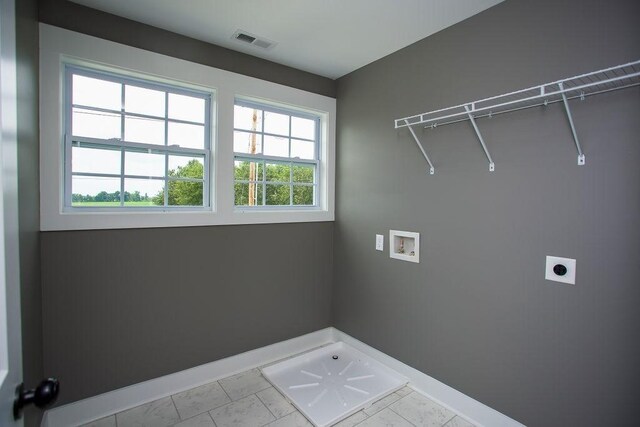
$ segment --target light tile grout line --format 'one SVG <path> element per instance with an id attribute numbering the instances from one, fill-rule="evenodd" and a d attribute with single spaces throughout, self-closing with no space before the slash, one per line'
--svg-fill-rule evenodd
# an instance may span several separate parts
<path id="1" fill-rule="evenodd" d="M 173 395 L 171 395 L 169 396 L 172 402 L 177 414 L 178 414 L 178 418 L 182 421 L 184 420 L 181 415 L 177 408 L 177 406 L 173 398 Z"/>
<path id="2" fill-rule="evenodd" d="M 414 426 L 415 426 L 415 424 L 408 420 L 399 413 L 392 408 L 390 407 L 388 407 L 389 410 L 397 415 L 401 418 L 408 422 L 410 424 Z"/>
<path id="3" fill-rule="evenodd" d="M 279 419 L 277 415 L 271 411 L 265 402 L 259 397 L 256 391 L 255 395 L 256 397 L 267 409 L 274 417 L 276 421 Z M 267 390 L 266 388 L 265 390 Z M 262 391 L 264 391 L 263 389 Z"/>
<path id="4" fill-rule="evenodd" d="M 265 403 L 260 399 L 256 392 L 252 395 L 246 397 L 255 396 L 258 401 L 263 404 L 263 405 L 267 410 L 274 418 L 274 420 L 268 422 L 262 425 L 262 427 L 264 427 L 272 423 L 273 422 L 278 421 L 279 418 L 274 414 L 269 409 Z"/>
<path id="5" fill-rule="evenodd" d="M 268 386 L 262 389 L 258 390 L 254 393 L 252 394 L 256 394 L 256 393 L 267 389 L 271 387 L 273 387 L 271 383 L 262 375 L 262 373 L 259 368 L 254 368 L 247 371 L 244 371 L 234 375 L 228 377 L 222 378 L 223 379 L 217 381 L 222 389 L 223 389 L 232 402 L 234 402 L 234 400 L 230 398 L 230 396 L 226 390 L 225 390 L 223 385 L 220 381 L 234 376 L 237 375 L 255 370 L 257 370 L 260 377 L 261 377 L 267 381 L 268 385 Z M 248 395 L 236 400 L 240 400 L 250 396 L 251 395 Z"/>
<path id="6" fill-rule="evenodd" d="M 215 422 L 209 413 L 209 411 L 205 411 L 205 412 L 198 414 L 186 419 L 181 419 L 180 422 L 177 423 L 172 426 L 174 427 L 179 424 L 201 416 L 205 414 L 207 414 L 210 418 L 214 425 L 215 427 Z"/>
<path id="7" fill-rule="evenodd" d="M 228 393 L 224 387 L 221 381 L 222 380 L 230 377 L 226 377 L 217 381 L 221 388 L 225 393 L 230 400 L 230 402 L 234 402 L 233 401 Z"/>
<path id="8" fill-rule="evenodd" d="M 181 422 L 183 421 L 182 417 L 181 417 L 176 405 L 173 399 L 173 397 L 174 396 L 170 395 L 170 399 L 173 405 L 177 415 L 178 415 L 179 422 Z"/>
<path id="9" fill-rule="evenodd" d="M 270 386 L 266 388 L 255 393 L 255 394 L 259 401 L 261 401 L 270 413 L 274 416 L 275 420 L 268 423 L 261 427 L 264 427 L 292 414 L 299 413 L 306 419 L 307 419 L 289 400 L 286 396 L 285 396 L 278 390 L 267 380 Z M 294 407 L 294 411 L 279 418 L 269 408 L 266 404 L 260 397 L 257 393 L 268 389 L 273 388 L 277 393 L 285 399 L 285 401 Z M 259 368 L 258 368 L 260 376 L 266 379 Z M 274 363 L 278 363 L 281 361 L 287 360 L 289 358 L 286 358 Z M 292 357 L 298 357 L 296 355 Z"/>
<path id="10" fill-rule="evenodd" d="M 210 411 L 221 407 L 233 402 L 230 397 L 226 391 L 218 381 L 213 381 L 202 385 L 208 385 L 213 383 L 217 383 L 223 391 L 229 400 L 229 402 L 219 406 L 208 409 L 203 412 L 194 415 L 190 417 L 185 419 L 181 416 L 179 411 L 177 409 L 177 405 L 175 402 L 173 395 L 170 395 L 172 401 L 180 419 L 180 422 L 189 420 L 205 413 L 207 413 L 214 423 L 215 426 L 215 422 L 211 416 Z M 191 389 L 183 391 L 187 392 L 202 386 L 198 386 Z"/>
<path id="11" fill-rule="evenodd" d="M 419 395 L 423 396 L 423 395 L 415 390 L 398 400 L 392 403 L 385 408 L 387 408 L 411 424 L 416 425 L 411 422 L 404 417 L 398 412 L 394 410 L 391 406 L 392 405 L 404 399 L 410 395 L 414 393 L 416 393 Z M 455 411 L 450 411 L 454 414 L 442 424 L 441 423 L 442 427 L 446 427 L 446 425 L 452 421 L 458 415 Z"/>
<path id="12" fill-rule="evenodd" d="M 207 413 L 212 421 L 214 426 L 215 427 L 217 427 L 217 425 L 210 412 L 212 411 L 207 411 Z"/>
<path id="13" fill-rule="evenodd" d="M 279 420 L 267 407 L 267 410 L 273 415 L 275 419 L 272 421 L 267 422 L 267 423 L 262 425 L 261 427 L 265 427 Z M 259 398 L 257 399 L 262 402 Z M 265 407 L 267 406 L 265 405 L 264 405 Z M 257 395 L 256 396 L 257 398 Z"/>
<path id="14" fill-rule="evenodd" d="M 404 397 L 405 396 L 401 396 L 395 392 L 388 394 L 372 404 L 367 408 L 363 409 L 363 412 L 369 417 L 373 416 L 392 405 L 393 404 L 403 399 Z M 375 404 L 384 399 L 395 394 L 395 396 L 399 398 L 395 400 L 384 407 L 383 407 L 372 414 L 370 416 L 367 412 L 366 414 L 366 409 L 368 409 L 372 408 Z"/>
<path id="15" fill-rule="evenodd" d="M 223 391 L 229 400 L 229 402 L 233 402 L 233 401 L 225 389 L 222 385 L 222 383 L 218 380 L 216 381 L 215 381 L 220 387 Z M 217 408 L 212 408 L 212 410 L 215 409 Z M 223 406 L 225 405 L 220 405 Z"/>
<path id="16" fill-rule="evenodd" d="M 214 423 L 215 426 L 217 426 L 214 419 L 210 412 L 216 409 L 222 408 L 226 406 L 230 405 L 244 399 L 246 399 L 252 396 L 255 396 L 256 398 L 274 418 L 274 420 L 267 423 L 261 426 L 262 427 L 266 426 L 271 423 L 279 420 L 281 418 L 279 418 L 274 414 L 270 411 L 266 404 L 257 396 L 257 392 L 252 394 L 251 394 L 235 401 L 231 400 L 231 401 L 223 405 L 219 406 L 215 408 L 211 408 L 207 413 L 210 417 Z M 264 390 L 260 390 L 258 391 L 262 391 Z"/>
<path id="17" fill-rule="evenodd" d="M 450 423 L 457 415 L 457 413 L 453 413 L 453 416 L 446 421 L 443 425 L 443 427 Z"/>
<path id="18" fill-rule="evenodd" d="M 387 407 L 389 410 L 397 415 L 401 418 L 408 422 L 410 424 L 415 426 L 415 424 L 410 421 L 403 416 L 398 412 L 391 408 L 391 405 L 400 401 L 406 398 L 412 394 L 417 393 L 415 390 L 410 393 L 402 397 L 398 401 L 394 402 Z"/>

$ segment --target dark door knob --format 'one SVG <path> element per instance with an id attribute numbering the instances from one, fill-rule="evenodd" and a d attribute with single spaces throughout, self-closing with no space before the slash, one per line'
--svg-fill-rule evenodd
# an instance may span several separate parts
<path id="1" fill-rule="evenodd" d="M 54 403 L 57 398 L 59 391 L 59 381 L 54 378 L 50 378 L 41 382 L 39 386 L 36 389 L 24 390 L 24 383 L 17 387 L 17 396 L 14 402 L 13 409 L 15 419 L 21 418 L 24 406 L 32 403 L 39 408 L 44 408 Z"/>

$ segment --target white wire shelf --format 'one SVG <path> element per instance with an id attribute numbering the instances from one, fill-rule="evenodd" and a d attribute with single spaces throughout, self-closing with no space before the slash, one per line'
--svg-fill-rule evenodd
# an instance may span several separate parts
<path id="1" fill-rule="evenodd" d="M 589 96 L 632 87 L 640 85 L 640 60 L 637 61 L 573 77 L 467 103 L 455 106 L 423 113 L 394 120 L 396 129 L 408 127 L 423 155 L 429 164 L 431 175 L 435 172 L 432 164 L 421 143 L 414 132 L 413 127 L 422 125 L 427 128 L 432 128 L 470 120 L 488 159 L 490 172 L 494 170 L 495 166 L 479 130 L 475 120 L 515 111 L 562 102 L 565 108 L 578 153 L 578 164 L 582 166 L 585 162 L 585 157 L 582 152 L 569 106 L 568 100 L 579 98 L 583 100 Z"/>

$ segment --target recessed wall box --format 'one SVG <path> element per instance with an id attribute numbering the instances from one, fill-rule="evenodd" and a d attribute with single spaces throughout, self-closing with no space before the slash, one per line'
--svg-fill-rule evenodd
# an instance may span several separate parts
<path id="1" fill-rule="evenodd" d="M 392 258 L 418 263 L 419 263 L 420 247 L 420 237 L 419 233 L 406 231 L 390 230 L 389 244 L 390 256 Z"/>

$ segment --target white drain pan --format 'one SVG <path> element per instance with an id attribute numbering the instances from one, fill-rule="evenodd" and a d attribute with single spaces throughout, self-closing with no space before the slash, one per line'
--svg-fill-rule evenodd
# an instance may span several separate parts
<path id="1" fill-rule="evenodd" d="M 329 426 L 368 406 L 377 400 L 404 386 L 409 380 L 394 371 L 344 343 L 338 342 L 262 369 L 263 375 L 282 393 L 317 427 Z"/>

